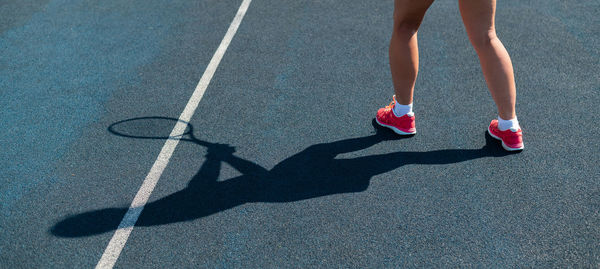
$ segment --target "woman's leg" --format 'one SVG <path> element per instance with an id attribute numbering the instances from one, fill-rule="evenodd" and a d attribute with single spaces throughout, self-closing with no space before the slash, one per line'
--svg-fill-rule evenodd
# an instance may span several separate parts
<path id="1" fill-rule="evenodd" d="M 482 69 L 487 85 L 496 104 L 500 118 L 507 120 L 514 119 L 516 116 L 515 108 L 516 96 L 516 90 L 512 63 L 508 53 L 503 45 L 496 35 L 494 22 L 495 18 L 496 0 L 459 0 L 459 6 L 463 21 L 469 38 L 478 55 Z"/>
<path id="2" fill-rule="evenodd" d="M 390 67 L 396 98 L 397 104 L 407 105 L 412 103 L 413 99 L 413 93 L 418 71 L 419 58 L 418 56 L 417 31 L 428 8 L 433 2 L 433 0 L 395 0 L 394 13 L 394 22 L 393 31 L 390 43 L 389 54 Z"/>

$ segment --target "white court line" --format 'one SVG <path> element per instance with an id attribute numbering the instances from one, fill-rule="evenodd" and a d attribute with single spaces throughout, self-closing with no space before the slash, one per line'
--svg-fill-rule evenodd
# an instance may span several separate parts
<path id="1" fill-rule="evenodd" d="M 167 164 L 180 139 L 168 139 L 162 148 L 156 160 L 131 204 L 129 208 L 110 241 L 96 267 L 97 268 L 112 268 L 116 262 L 132 230 Z M 172 131 L 169 137 L 174 137 L 183 133 L 186 128 L 186 122 L 189 122 L 205 92 L 220 62 L 239 26 L 252 0 L 244 0 L 240 6 L 237 13 L 223 39 L 212 58 L 175 126 Z"/>

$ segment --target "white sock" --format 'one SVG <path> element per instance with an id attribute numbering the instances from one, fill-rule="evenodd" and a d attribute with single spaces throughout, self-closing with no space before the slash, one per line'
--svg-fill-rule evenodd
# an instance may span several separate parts
<path id="1" fill-rule="evenodd" d="M 408 115 L 411 116 L 414 114 L 412 108 L 413 108 L 413 104 L 412 103 L 408 105 L 403 105 L 396 103 L 393 109 L 393 111 L 396 117 L 400 117 L 406 114 L 410 114 Z"/>
<path id="2" fill-rule="evenodd" d="M 514 132 L 519 131 L 517 130 L 521 128 L 520 127 L 516 116 L 515 118 L 509 120 L 505 120 L 498 116 L 498 127 L 500 131 L 504 131 L 510 129 Z"/>

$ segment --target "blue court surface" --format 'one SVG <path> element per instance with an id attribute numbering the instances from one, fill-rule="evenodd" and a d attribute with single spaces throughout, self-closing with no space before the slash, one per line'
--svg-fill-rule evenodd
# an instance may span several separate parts
<path id="1" fill-rule="evenodd" d="M 437 0 L 429 10 L 419 32 L 420 70 L 414 95 L 418 134 L 404 139 L 374 125 L 375 111 L 389 102 L 393 91 L 387 58 L 393 11 L 392 1 L 274 0 L 104 0 L 1 0 L 0 9 L 0 268 L 303 268 L 408 268 L 471 267 L 600 268 L 600 15 L 599 1 L 519 0 L 498 1 L 496 20 L 498 34 L 512 57 L 517 83 L 517 113 L 524 131 L 525 151 L 510 155 L 484 131 L 496 113 L 476 56 L 467 38 L 455 0 Z"/>

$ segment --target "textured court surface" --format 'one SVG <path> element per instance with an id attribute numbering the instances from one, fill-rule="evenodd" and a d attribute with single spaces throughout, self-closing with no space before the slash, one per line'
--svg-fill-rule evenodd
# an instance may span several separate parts
<path id="1" fill-rule="evenodd" d="M 526 150 L 519 154 L 507 154 L 483 132 L 495 113 L 473 49 L 467 41 L 455 0 L 437 0 L 429 10 L 419 34 L 421 65 L 415 96 L 418 135 L 401 140 L 371 124 L 377 108 L 388 103 L 392 92 L 386 52 L 391 28 L 392 3 L 388 1 L 299 1 L 253 0 L 190 123 L 198 140 L 235 146 L 234 158 L 226 145 L 208 147 L 181 140 L 115 266 L 121 268 L 205 267 L 209 268 L 404 267 L 600 267 L 600 131 L 599 123 L 600 5 L 595 1 L 498 1 L 497 32 L 512 56 L 517 82 L 519 119 L 524 129 Z M 0 8 L 0 268 L 95 267 L 165 141 L 124 137 L 108 131 L 111 124 L 139 117 L 153 118 L 115 126 L 122 132 L 169 133 L 174 123 L 159 117 L 178 118 L 239 7 L 242 0 L 161 1 L 2 0 Z"/>

